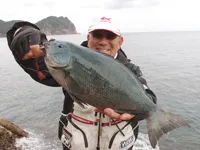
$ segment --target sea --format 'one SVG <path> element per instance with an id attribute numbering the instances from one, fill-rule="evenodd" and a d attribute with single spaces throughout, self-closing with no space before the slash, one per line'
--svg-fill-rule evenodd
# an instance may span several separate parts
<path id="1" fill-rule="evenodd" d="M 159 139 L 159 150 L 200 150 L 200 31 L 180 31 L 178 32 L 145 32 L 123 33 L 124 41 L 122 48 L 126 53 L 129 59 L 131 59 L 133 63 L 139 66 L 143 73 L 143 75 L 146 79 L 149 86 L 154 92 L 158 99 L 158 104 L 167 111 L 181 115 L 190 125 L 190 127 L 181 127 L 166 134 Z M 1 38 L 0 41 L 0 119 L 6 119 L 16 124 L 31 134 L 28 138 L 24 138 L 17 140 L 16 145 L 21 147 L 25 150 L 62 150 L 61 143 L 58 139 L 57 133 L 58 123 L 62 107 L 64 97 L 60 87 L 48 87 L 34 81 L 28 74 L 24 72 L 16 62 L 11 52 L 8 47 L 6 38 Z M 134 150 L 153 150 L 149 143 L 146 126 L 146 121 L 140 121 L 140 128 L 139 137 L 135 145 Z M 68 35 L 50 36 L 49 39 L 53 38 L 57 40 L 68 41 L 79 44 L 84 40 L 86 40 L 87 34 L 77 34 L 75 35 Z"/>

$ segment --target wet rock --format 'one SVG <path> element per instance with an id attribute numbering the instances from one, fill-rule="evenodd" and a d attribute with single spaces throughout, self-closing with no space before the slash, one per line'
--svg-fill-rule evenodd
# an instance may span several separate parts
<path id="1" fill-rule="evenodd" d="M 0 150 L 21 150 L 21 148 L 17 148 L 15 145 L 15 141 L 17 138 L 28 137 L 28 133 L 22 129 L 18 126 L 6 120 L 0 119 Z"/>

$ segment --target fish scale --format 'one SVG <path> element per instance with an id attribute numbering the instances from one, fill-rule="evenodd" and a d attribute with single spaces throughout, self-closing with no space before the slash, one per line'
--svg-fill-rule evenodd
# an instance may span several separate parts
<path id="1" fill-rule="evenodd" d="M 64 88 L 65 88 L 72 97 L 78 104 L 85 103 L 91 105 L 100 109 L 111 108 L 118 112 L 142 115 L 146 117 L 148 134 L 151 145 L 154 149 L 157 144 L 157 142 L 162 135 L 170 131 L 182 126 L 189 126 L 189 124 L 185 121 L 178 115 L 166 112 L 153 103 L 151 99 L 147 96 L 143 87 L 137 78 L 130 70 L 108 55 L 97 52 L 88 48 L 73 44 L 73 43 L 61 41 L 52 41 L 45 44 L 46 54 L 45 58 L 45 62 L 49 71 L 55 80 Z"/>

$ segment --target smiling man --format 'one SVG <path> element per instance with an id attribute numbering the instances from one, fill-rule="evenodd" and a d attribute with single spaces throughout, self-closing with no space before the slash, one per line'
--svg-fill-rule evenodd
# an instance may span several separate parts
<path id="1" fill-rule="evenodd" d="M 90 26 L 88 30 L 89 33 L 87 37 L 88 43 L 88 47 L 94 50 L 96 50 L 110 55 L 114 57 L 117 53 L 121 46 L 123 42 L 123 37 L 122 37 L 119 29 L 118 29 L 112 24 L 111 19 L 112 18 L 101 17 L 99 22 L 97 19 L 97 22 L 93 23 L 94 24 Z"/>
<path id="2" fill-rule="evenodd" d="M 86 104 L 85 108 L 80 107 L 76 102 L 74 102 L 70 95 L 63 88 L 63 92 L 65 96 L 62 114 L 60 118 L 58 135 L 62 142 L 64 150 L 92 150 L 96 149 L 107 150 L 119 150 L 121 149 L 128 150 L 132 149 L 137 138 L 139 126 L 138 125 L 138 121 L 144 119 L 144 116 L 125 114 L 119 114 L 110 108 L 107 108 L 103 111 Z M 18 64 L 36 81 L 43 84 L 56 87 L 60 86 L 49 73 L 44 60 L 43 50 L 41 48 L 44 41 L 47 41 L 46 35 L 40 31 L 38 27 L 31 23 L 27 22 L 17 22 L 7 33 L 8 44 Z M 143 77 L 139 67 L 131 63 L 124 52 L 122 51 L 121 46 L 123 42 L 123 38 L 119 29 L 112 23 L 112 19 L 104 16 L 102 16 L 94 21 L 88 30 L 87 41 L 84 41 L 81 45 L 91 49 L 111 56 L 131 70 L 138 78 L 146 90 L 146 94 L 151 98 L 154 103 L 156 103 L 156 96 L 148 87 L 146 81 Z M 131 125 L 126 123 L 131 119 Z"/>

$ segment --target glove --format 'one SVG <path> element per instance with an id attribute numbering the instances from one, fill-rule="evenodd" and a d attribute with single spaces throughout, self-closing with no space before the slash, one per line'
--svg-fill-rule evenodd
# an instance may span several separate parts
<path id="1" fill-rule="evenodd" d="M 9 46 L 14 56 L 17 60 L 22 60 L 25 54 L 27 54 L 29 52 L 30 48 L 31 45 L 35 45 L 39 44 L 40 45 L 45 41 L 47 41 L 46 35 L 39 30 L 31 27 L 23 30 L 23 29 L 13 37 L 13 39 L 10 45 Z"/>

